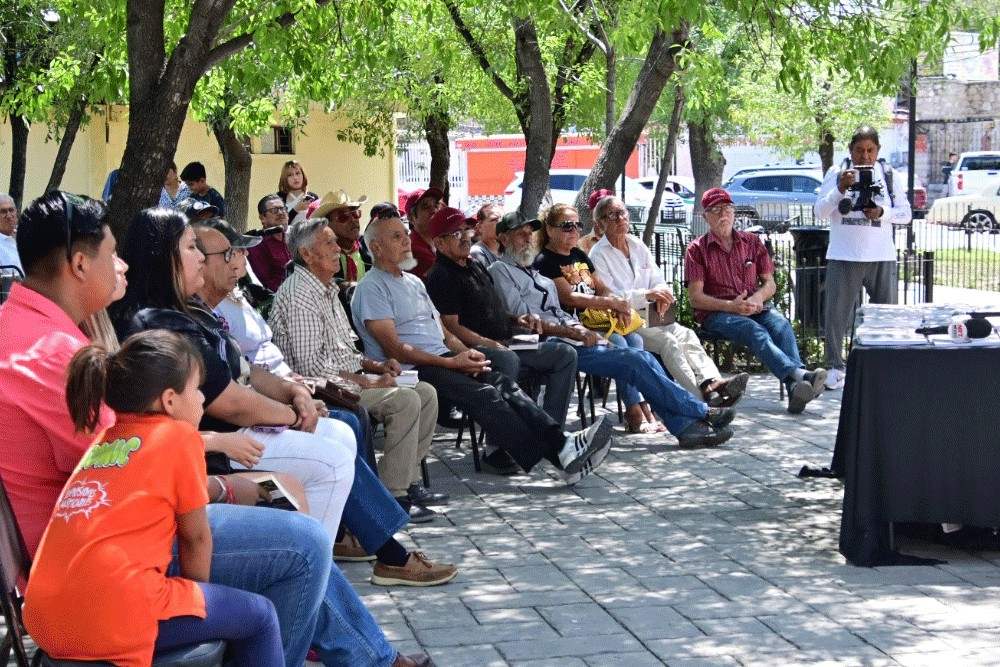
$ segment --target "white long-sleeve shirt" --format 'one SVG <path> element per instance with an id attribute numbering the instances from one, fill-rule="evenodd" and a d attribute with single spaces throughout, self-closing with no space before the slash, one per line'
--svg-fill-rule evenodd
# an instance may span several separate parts
<path id="1" fill-rule="evenodd" d="M 885 210 L 881 219 L 870 220 L 860 211 L 853 211 L 844 217 L 838 210 L 838 204 L 846 195 L 840 193 L 838 186 L 841 169 L 835 165 L 828 170 L 819 191 L 815 207 L 816 219 L 830 219 L 830 240 L 826 260 L 861 261 L 867 262 L 896 260 L 893 238 L 893 224 L 902 224 L 910 221 L 912 214 L 907 197 L 906 184 L 898 173 L 890 167 L 884 172 L 884 163 L 876 163 L 873 173 L 873 182 L 882 186 L 882 194 L 873 197 L 873 202 Z M 885 180 L 887 176 L 893 179 L 892 199 L 890 203 Z"/>
<path id="2" fill-rule="evenodd" d="M 665 285 L 662 274 L 649 249 L 638 239 L 630 235 L 625 236 L 629 252 L 628 259 L 621 251 L 610 244 L 606 234 L 591 250 L 589 255 L 594 264 L 598 274 L 608 288 L 618 295 L 630 299 L 633 309 L 640 310 L 645 308 L 647 302 L 646 293 L 653 288 Z"/>

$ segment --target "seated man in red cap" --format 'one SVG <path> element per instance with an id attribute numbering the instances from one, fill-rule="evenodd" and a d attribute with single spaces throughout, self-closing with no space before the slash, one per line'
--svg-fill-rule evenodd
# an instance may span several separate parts
<path id="1" fill-rule="evenodd" d="M 404 211 L 410 226 L 411 251 L 418 264 L 409 271 L 423 280 L 435 260 L 436 255 L 429 229 L 430 219 L 432 215 L 444 206 L 444 192 L 435 186 L 427 189 L 419 189 L 411 193 L 406 199 Z"/>
<path id="2" fill-rule="evenodd" d="M 734 205 L 728 193 L 719 187 L 706 191 L 702 197 L 703 217 L 711 230 L 688 245 L 685 257 L 685 275 L 696 319 L 704 329 L 747 346 L 773 374 L 786 384 L 789 396 L 788 411 L 794 414 L 802 412 L 807 403 L 823 391 L 826 374 L 825 370 L 807 371 L 801 360 L 792 325 L 767 302 L 775 292 L 774 266 L 764 245 L 755 234 L 733 229 Z"/>

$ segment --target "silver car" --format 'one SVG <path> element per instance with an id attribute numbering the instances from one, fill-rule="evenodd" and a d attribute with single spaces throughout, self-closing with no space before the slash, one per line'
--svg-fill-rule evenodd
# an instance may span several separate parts
<path id="1" fill-rule="evenodd" d="M 729 193 L 735 205 L 737 226 L 742 227 L 759 224 L 783 222 L 795 216 L 799 216 L 798 224 L 811 224 L 812 212 L 823 177 L 822 170 L 814 168 L 795 169 L 779 169 L 764 169 L 738 174 L 728 180 L 724 187 Z"/>

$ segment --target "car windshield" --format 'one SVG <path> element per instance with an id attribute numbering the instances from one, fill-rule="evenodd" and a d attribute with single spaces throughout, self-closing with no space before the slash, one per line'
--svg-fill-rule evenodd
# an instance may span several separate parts
<path id="1" fill-rule="evenodd" d="M 960 170 L 965 170 L 969 171 L 976 170 L 1000 170 L 1000 155 L 986 155 L 982 156 L 974 156 L 966 157 L 963 161 Z"/>

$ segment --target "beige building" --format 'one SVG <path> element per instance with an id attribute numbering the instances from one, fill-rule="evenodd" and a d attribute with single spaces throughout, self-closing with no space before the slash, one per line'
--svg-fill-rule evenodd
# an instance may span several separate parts
<path id="1" fill-rule="evenodd" d="M 276 192 L 282 164 L 293 158 L 302 164 L 309 180 L 308 188 L 322 197 L 329 190 L 345 189 L 351 197 L 366 193 L 372 204 L 382 201 L 396 202 L 394 155 L 391 151 L 385 156 L 366 157 L 360 145 L 338 141 L 337 134 L 347 127 L 343 119 L 317 108 L 312 111 L 302 132 L 289 133 L 279 126 L 252 140 L 253 158 L 248 226 L 257 226 L 256 202 L 265 194 Z M 112 106 L 104 116 L 96 115 L 80 130 L 72 150 L 61 188 L 68 191 L 100 198 L 109 171 L 119 167 L 127 136 L 127 107 Z M 190 161 L 200 161 L 206 166 L 208 184 L 225 194 L 224 164 L 217 141 L 206 125 L 189 118 L 183 129 L 174 158 L 179 170 Z M 48 181 L 58 148 L 58 142 L 45 140 L 47 132 L 43 125 L 35 125 L 29 135 L 24 203 L 41 195 Z M 11 135 L 9 123 L 4 122 L 0 128 L 0 192 L 8 188 L 11 154 Z"/>

